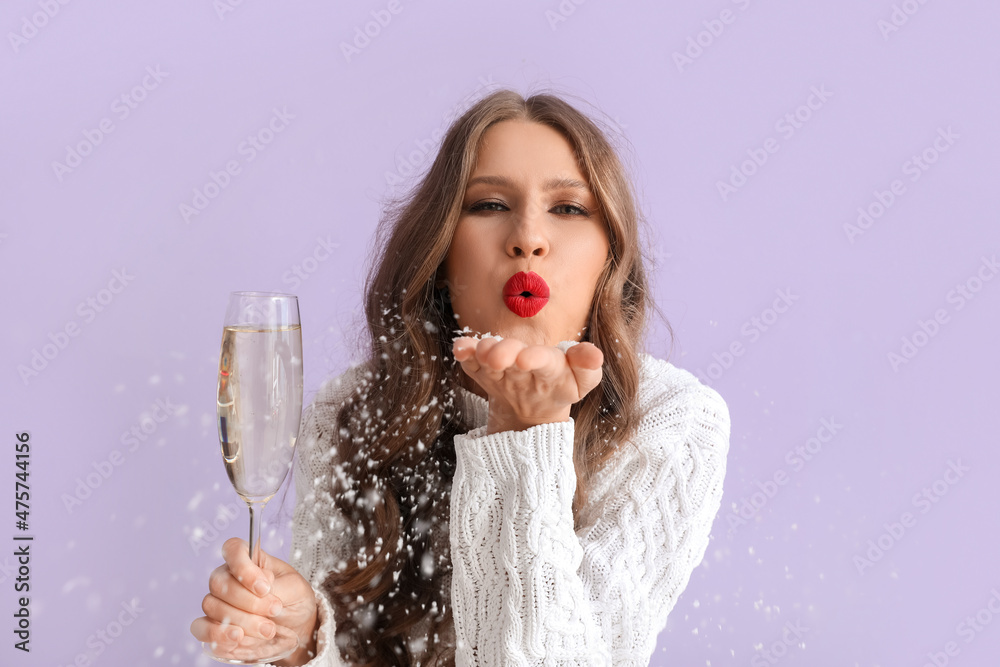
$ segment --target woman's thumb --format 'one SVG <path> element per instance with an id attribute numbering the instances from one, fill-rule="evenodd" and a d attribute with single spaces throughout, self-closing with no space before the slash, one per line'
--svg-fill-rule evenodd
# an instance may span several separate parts
<path id="1" fill-rule="evenodd" d="M 566 350 L 567 361 L 576 379 L 581 398 L 587 394 L 599 384 L 603 375 L 602 367 L 604 356 L 600 349 L 590 343 L 585 342 L 572 346 Z"/>

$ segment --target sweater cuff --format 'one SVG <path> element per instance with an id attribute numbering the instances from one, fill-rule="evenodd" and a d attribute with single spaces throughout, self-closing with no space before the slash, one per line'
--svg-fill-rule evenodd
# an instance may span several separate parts
<path id="1" fill-rule="evenodd" d="M 544 493 L 544 489 L 557 487 L 561 495 L 567 492 L 571 499 L 575 491 L 576 479 L 573 457 L 575 423 L 572 418 L 567 421 L 540 424 L 521 431 L 504 431 L 488 435 L 486 425 L 455 436 L 456 461 L 469 469 L 483 469 L 499 487 L 511 487 Z"/>
<path id="2" fill-rule="evenodd" d="M 335 667 L 342 664 L 338 654 L 334 654 L 336 650 L 332 634 L 334 630 L 334 624 L 332 610 L 326 596 L 313 585 L 313 590 L 317 603 L 317 620 L 316 639 L 317 643 L 315 656 L 301 667 Z"/>

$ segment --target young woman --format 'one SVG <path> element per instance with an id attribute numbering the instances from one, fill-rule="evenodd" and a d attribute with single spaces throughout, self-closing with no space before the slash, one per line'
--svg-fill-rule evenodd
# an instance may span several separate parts
<path id="1" fill-rule="evenodd" d="M 586 664 L 647 665 L 670 612 L 704 554 L 721 498 L 730 434 L 729 410 L 720 396 L 689 373 L 641 351 L 649 299 L 639 243 L 638 213 L 629 181 L 612 147 L 596 124 L 558 97 L 538 94 L 527 99 L 503 89 L 479 101 L 450 127 L 432 167 L 408 199 L 384 217 L 365 297 L 371 348 L 368 361 L 324 385 L 304 416 L 294 473 L 297 491 L 290 565 L 268 554 L 263 571 L 250 562 L 245 541 L 233 538 L 222 548 L 226 563 L 211 574 L 202 616 L 191 625 L 197 639 L 217 643 L 217 652 L 263 648 L 279 623 L 299 635 L 300 649 L 278 665 Z"/>

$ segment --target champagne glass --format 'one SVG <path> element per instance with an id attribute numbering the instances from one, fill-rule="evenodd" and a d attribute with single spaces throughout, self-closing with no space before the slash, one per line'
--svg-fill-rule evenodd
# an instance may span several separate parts
<path id="1" fill-rule="evenodd" d="M 248 506 L 250 514 L 249 556 L 256 565 L 264 567 L 259 541 L 262 511 L 267 503 L 279 489 L 290 468 L 302 412 L 303 386 L 301 332 L 297 296 L 263 292 L 235 292 L 230 294 L 224 322 L 218 374 L 218 430 L 224 467 L 235 490 Z M 254 649 L 241 645 L 231 651 L 215 653 L 210 643 L 203 642 L 203 650 L 210 657 L 223 663 L 250 665 L 272 662 L 288 656 L 296 650 L 298 641 L 294 632 L 276 624 L 276 635 L 263 646 L 252 640 Z"/>

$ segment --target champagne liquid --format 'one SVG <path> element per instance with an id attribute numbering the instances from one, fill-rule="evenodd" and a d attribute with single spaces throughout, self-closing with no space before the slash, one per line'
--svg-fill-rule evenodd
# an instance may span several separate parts
<path id="1" fill-rule="evenodd" d="M 271 329 L 240 327 L 224 327 L 218 377 L 218 428 L 224 463 L 228 475 L 238 494 L 248 503 L 266 503 L 277 491 L 289 470 L 300 424 L 303 394 L 301 330 L 299 324 Z"/>

